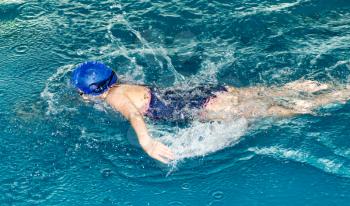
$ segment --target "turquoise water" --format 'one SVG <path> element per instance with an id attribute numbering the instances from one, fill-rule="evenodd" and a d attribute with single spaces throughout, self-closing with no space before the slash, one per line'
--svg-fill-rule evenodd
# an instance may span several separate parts
<path id="1" fill-rule="evenodd" d="M 78 63 L 88 60 L 101 60 L 115 68 L 125 81 L 168 87 L 223 82 L 230 85 L 241 87 L 256 85 L 278 85 L 301 78 L 344 84 L 348 82 L 350 71 L 350 2 L 346 0 L 297 0 L 189 1 L 144 1 L 78 0 L 40 1 L 0 0 L 0 9 L 0 159 L 0 205 L 225 205 L 348 205 L 350 200 L 350 148 L 349 133 L 350 103 L 343 105 L 334 105 L 318 110 L 315 115 L 304 115 L 287 119 L 265 119 L 249 124 L 244 118 L 225 123 L 205 123 L 195 122 L 189 125 L 177 125 L 149 122 L 152 135 L 167 143 L 180 159 L 168 166 L 157 163 L 144 154 L 137 144 L 132 129 L 122 117 L 104 105 L 83 103 L 69 85 L 69 78 L 72 67 Z"/>

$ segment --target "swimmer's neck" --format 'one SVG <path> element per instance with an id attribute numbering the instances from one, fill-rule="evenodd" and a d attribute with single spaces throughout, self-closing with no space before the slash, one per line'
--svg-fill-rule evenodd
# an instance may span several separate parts
<path id="1" fill-rule="evenodd" d="M 110 89 L 108 89 L 108 90 L 99 96 L 100 99 L 101 97 L 101 99 L 106 101 L 108 96 L 109 96 Z"/>

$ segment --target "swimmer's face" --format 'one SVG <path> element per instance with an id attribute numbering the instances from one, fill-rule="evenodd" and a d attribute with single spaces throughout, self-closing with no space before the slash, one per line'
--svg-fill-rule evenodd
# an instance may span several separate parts
<path id="1" fill-rule="evenodd" d="M 79 90 L 78 92 L 81 97 L 82 97 L 84 101 L 92 101 L 98 99 L 103 99 L 105 94 L 105 93 L 102 94 L 97 96 L 93 96 L 85 94 L 81 91 Z"/>
<path id="2" fill-rule="evenodd" d="M 89 101 L 89 95 L 84 94 L 82 91 L 78 90 L 79 95 L 81 96 L 84 101 Z"/>
<path id="3" fill-rule="evenodd" d="M 88 101 L 89 100 L 89 96 L 84 94 L 80 96 L 84 99 L 82 100 Z"/>

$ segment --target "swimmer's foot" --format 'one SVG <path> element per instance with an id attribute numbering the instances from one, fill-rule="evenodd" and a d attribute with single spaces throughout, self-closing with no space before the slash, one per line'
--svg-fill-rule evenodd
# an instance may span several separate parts
<path id="1" fill-rule="evenodd" d="M 335 101 L 337 101 L 341 103 L 346 103 L 350 98 L 350 89 L 348 88 L 343 89 L 338 91 L 336 91 L 330 94 L 331 98 Z"/>
<path id="2" fill-rule="evenodd" d="M 331 87 L 327 84 L 324 84 L 316 81 L 308 80 L 296 80 L 298 81 L 290 82 L 283 86 L 284 88 L 294 90 L 300 92 L 307 92 L 312 93 L 317 92 L 322 90 L 326 90 L 330 88 Z"/>
<path id="3" fill-rule="evenodd" d="M 297 113 L 301 113 L 299 114 L 306 113 L 311 113 L 313 109 L 314 109 L 320 106 L 324 106 L 328 104 L 335 103 L 346 103 L 350 98 L 350 88 L 344 88 L 342 89 L 336 90 L 329 93 L 316 96 L 314 98 L 306 100 L 298 99 L 293 100 L 293 110 Z"/>

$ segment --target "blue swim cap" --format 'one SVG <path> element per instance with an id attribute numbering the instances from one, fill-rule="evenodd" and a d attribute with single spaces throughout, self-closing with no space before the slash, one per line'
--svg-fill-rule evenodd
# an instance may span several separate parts
<path id="1" fill-rule="evenodd" d="M 111 86 L 117 82 L 117 76 L 113 70 L 101 62 L 90 61 L 81 64 L 76 67 L 73 72 L 72 77 L 72 84 L 84 94 L 92 95 L 96 96 L 101 94 L 108 90 Z"/>

